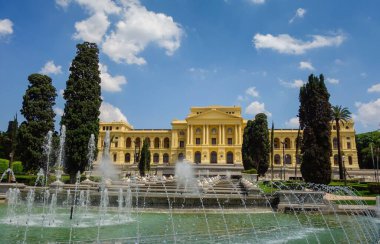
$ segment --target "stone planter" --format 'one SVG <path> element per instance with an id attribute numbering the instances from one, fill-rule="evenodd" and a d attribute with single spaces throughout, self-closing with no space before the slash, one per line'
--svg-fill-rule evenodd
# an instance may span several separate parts
<path id="1" fill-rule="evenodd" d="M 257 182 L 258 174 L 250 174 L 242 173 L 241 176 L 242 174 L 242 178 L 247 180 L 251 182 Z"/>

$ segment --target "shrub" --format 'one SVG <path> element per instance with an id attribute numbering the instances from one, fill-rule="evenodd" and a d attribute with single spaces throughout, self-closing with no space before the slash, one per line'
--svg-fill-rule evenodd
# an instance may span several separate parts
<path id="1" fill-rule="evenodd" d="M 5 159 L 0 159 L 0 173 L 2 173 L 8 169 L 9 160 Z"/>
<path id="2" fill-rule="evenodd" d="M 380 194 L 380 184 L 378 183 L 368 183 L 368 188 L 370 192 L 370 193 L 379 194 Z"/>
<path id="3" fill-rule="evenodd" d="M 257 174 L 257 170 L 254 168 L 247 170 L 243 170 L 242 173 L 249 174 Z"/>
<path id="4" fill-rule="evenodd" d="M 21 161 L 16 161 L 12 163 L 12 169 L 14 173 L 15 174 L 19 174 L 23 172 L 23 166 Z"/>

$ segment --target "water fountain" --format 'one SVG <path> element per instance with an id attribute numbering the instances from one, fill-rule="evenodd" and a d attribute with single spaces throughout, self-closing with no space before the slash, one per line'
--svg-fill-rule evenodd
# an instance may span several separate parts
<path id="1" fill-rule="evenodd" d="M 66 134 L 66 129 L 65 125 L 62 125 L 61 129 L 61 133 L 59 143 L 59 147 L 56 164 L 55 167 L 56 167 L 55 171 L 56 181 L 51 184 L 53 186 L 61 186 L 64 184 L 61 180 L 61 178 L 63 173 L 63 169 L 64 163 L 63 165 L 64 155 L 65 142 Z"/>
<path id="2" fill-rule="evenodd" d="M 273 184 L 277 189 L 275 194 L 266 194 L 257 187 L 257 183 L 244 179 L 237 180 L 226 177 L 207 175 L 197 178 L 190 162 L 177 163 L 174 177 L 148 175 L 144 177 L 131 177 L 121 181 L 108 181 L 116 175 L 109 173 L 109 148 L 110 138 L 107 132 L 103 156 L 97 174 L 103 177 L 99 187 L 81 183 L 79 173 L 75 185 L 62 185 L 62 187 L 39 187 L 41 180 L 46 182 L 46 172 L 40 170 L 35 186 L 24 189 L 12 188 L 7 192 L 8 204 L 0 206 L 0 227 L 3 231 L 2 241 L 11 243 L 17 241 L 27 243 L 39 242 L 80 243 L 170 242 L 225 243 L 284 243 L 288 242 L 315 243 L 377 243 L 379 239 L 379 222 L 375 216 L 376 208 L 370 209 L 358 200 L 342 200 L 338 203 L 327 200 L 326 195 L 331 194 L 338 196 L 352 196 L 357 194 L 350 188 L 308 184 L 298 184 L 291 188 L 281 182 Z M 89 156 L 93 145 L 94 140 L 89 141 Z M 346 208 L 350 204 L 354 204 L 360 208 Z M 49 140 L 47 140 L 45 148 L 49 148 Z M 45 155 L 49 155 L 49 151 L 45 150 Z"/>

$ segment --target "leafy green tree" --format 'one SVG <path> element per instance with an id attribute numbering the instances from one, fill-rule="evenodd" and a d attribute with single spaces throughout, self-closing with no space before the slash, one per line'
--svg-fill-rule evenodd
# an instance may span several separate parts
<path id="1" fill-rule="evenodd" d="M 358 155 L 358 159 L 360 168 L 364 169 L 365 168 L 376 168 L 376 160 L 376 156 L 380 156 L 378 151 L 377 150 L 380 146 L 380 131 L 374 131 L 372 132 L 362 133 L 356 135 L 356 143 Z M 374 156 L 374 160 L 375 162 L 373 162 L 371 146 L 372 145 L 373 152 Z"/>
<path id="2" fill-rule="evenodd" d="M 29 85 L 23 97 L 23 102 L 21 112 L 25 119 L 20 126 L 18 136 L 18 144 L 16 152 L 27 170 L 37 170 L 43 166 L 42 159 L 42 148 L 45 137 L 49 130 L 54 131 L 55 114 L 53 108 L 55 104 L 56 90 L 52 84 L 51 78 L 45 75 L 37 74 L 31 74 L 28 78 L 30 84 Z"/>
<path id="3" fill-rule="evenodd" d="M 309 76 L 307 83 L 300 88 L 300 92 L 299 99 L 300 103 L 299 114 L 300 126 L 303 131 L 303 142 L 301 148 L 302 158 L 301 171 L 302 175 L 306 182 L 310 182 L 324 184 L 328 184 L 331 180 L 331 170 L 330 157 L 332 152 L 330 143 L 331 133 L 331 129 L 330 122 L 332 118 L 331 113 L 331 105 L 329 101 L 330 94 L 329 94 L 325 85 L 322 73 L 319 77 L 312 75 Z"/>
<path id="4" fill-rule="evenodd" d="M 98 55 L 99 51 L 97 45 L 93 43 L 85 42 L 77 45 L 77 53 L 71 64 L 69 78 L 66 84 L 66 88 L 64 92 L 64 98 L 66 101 L 64 111 L 64 115 L 62 116 L 61 125 L 66 125 L 66 141 L 65 156 L 66 154 L 65 165 L 66 171 L 70 176 L 71 182 L 75 182 L 75 176 L 78 171 L 84 172 L 88 162 L 87 157 L 87 145 L 91 134 L 95 134 L 95 141 L 97 141 L 99 129 L 99 109 L 102 101 L 101 96 L 99 61 Z"/>
<path id="5" fill-rule="evenodd" d="M 340 133 L 340 124 L 344 125 L 344 124 L 348 122 L 349 119 L 351 119 L 351 113 L 348 109 L 347 107 L 338 106 L 338 105 L 336 106 L 332 106 L 331 110 L 332 120 L 335 122 L 337 134 L 337 141 L 338 155 L 339 175 L 340 179 L 344 179 L 343 165 L 342 161 L 341 152 Z"/>
<path id="6" fill-rule="evenodd" d="M 253 122 L 252 120 L 248 120 L 246 127 L 244 128 L 243 139 L 242 148 L 242 152 L 243 166 L 245 170 L 249 170 L 253 168 L 254 168 L 253 158 L 252 157 L 253 153 L 251 145 L 252 145 L 252 133 Z"/>
<path id="7" fill-rule="evenodd" d="M 147 139 L 145 139 L 143 143 L 143 148 L 142 146 L 141 154 L 138 167 L 141 176 L 144 176 L 146 171 L 150 171 L 151 154 L 150 151 L 149 147 L 149 143 Z"/>
<path id="8" fill-rule="evenodd" d="M 270 145 L 269 140 L 269 133 L 267 120 L 267 116 L 263 113 L 260 113 L 255 116 L 255 120 L 253 121 L 252 130 L 251 146 L 252 148 L 252 156 L 254 166 L 257 170 L 258 174 L 264 176 L 269 166 Z"/>
<path id="9" fill-rule="evenodd" d="M 301 156 L 299 152 L 300 147 L 302 144 L 302 136 L 300 126 L 298 129 L 296 140 L 296 156 L 295 173 L 295 177 L 297 177 L 297 164 L 298 164 L 302 161 Z"/>

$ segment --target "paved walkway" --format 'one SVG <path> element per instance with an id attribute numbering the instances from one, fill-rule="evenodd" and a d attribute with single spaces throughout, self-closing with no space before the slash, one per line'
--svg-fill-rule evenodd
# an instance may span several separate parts
<path id="1" fill-rule="evenodd" d="M 328 193 L 326 193 L 324 197 L 324 199 L 331 201 L 338 200 L 356 201 L 363 200 L 376 200 L 376 197 L 372 197 L 356 196 L 348 196 L 336 195 Z"/>

